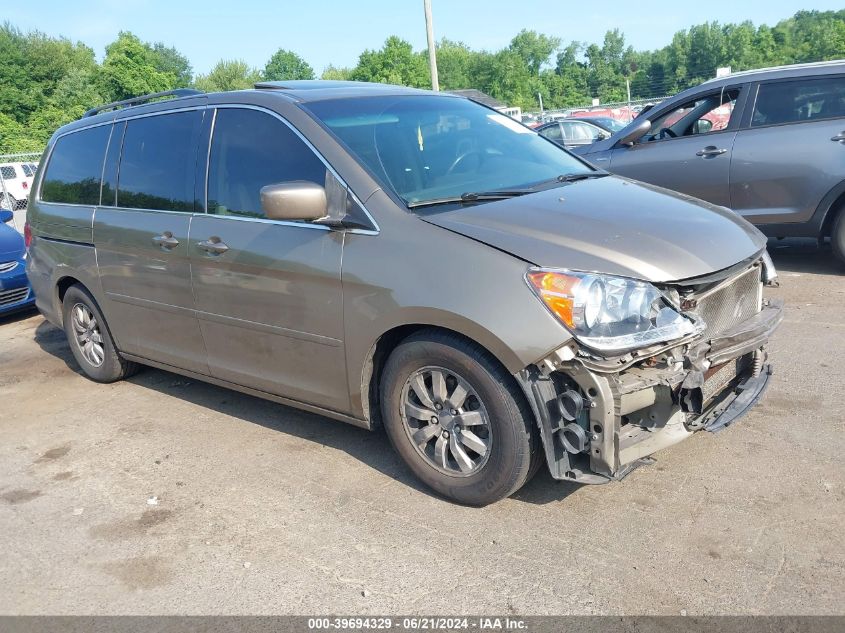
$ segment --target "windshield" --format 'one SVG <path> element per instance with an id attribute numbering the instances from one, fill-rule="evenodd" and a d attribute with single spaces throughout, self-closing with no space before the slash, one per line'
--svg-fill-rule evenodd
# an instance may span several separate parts
<path id="1" fill-rule="evenodd" d="M 468 192 L 504 191 L 522 188 L 563 175 L 589 173 L 592 169 L 556 145 L 510 118 L 465 99 L 445 96 L 393 96 L 319 101 L 305 105 L 335 133 L 366 166 L 408 204 L 417 205 L 429 201 L 460 197 Z"/>
<path id="2" fill-rule="evenodd" d="M 617 132 L 621 130 L 628 125 L 628 123 L 624 123 L 615 119 L 609 118 L 603 118 L 597 119 L 598 122 L 604 125 L 608 128 L 613 132 Z"/>

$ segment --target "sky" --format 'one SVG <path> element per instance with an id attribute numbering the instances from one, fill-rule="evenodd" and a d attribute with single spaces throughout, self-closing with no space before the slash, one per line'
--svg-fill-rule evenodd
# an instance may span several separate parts
<path id="1" fill-rule="evenodd" d="M 207 73 L 219 59 L 242 59 L 254 67 L 261 68 L 278 48 L 294 50 L 313 66 L 318 76 L 327 65 L 354 66 L 362 50 L 380 48 L 388 36 L 395 34 L 412 43 L 416 51 L 426 47 L 423 0 L 363 0 L 343 2 L 339 0 L 240 0 L 221 2 L 214 0 L 36 0 L 4 3 L 0 21 L 7 21 L 24 31 L 39 30 L 51 36 L 61 36 L 90 45 L 101 60 L 106 45 L 115 39 L 120 30 L 130 30 L 144 40 L 174 46 L 189 58 L 196 73 Z M 705 21 L 738 22 L 745 20 L 772 25 L 802 9 L 841 10 L 843 1 L 808 0 L 711 0 L 707 2 L 681 2 L 677 0 L 648 0 L 555 2 L 548 0 L 432 0 L 435 37 L 463 42 L 476 49 L 497 50 L 506 46 L 522 28 L 560 37 L 563 41 L 601 42 L 606 31 L 618 27 L 636 49 L 656 49 L 670 42 L 674 32 Z"/>

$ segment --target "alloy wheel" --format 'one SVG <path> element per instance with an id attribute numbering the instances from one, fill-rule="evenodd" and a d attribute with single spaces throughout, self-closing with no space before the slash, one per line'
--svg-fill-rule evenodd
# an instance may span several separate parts
<path id="1" fill-rule="evenodd" d="M 85 360 L 95 367 L 101 366 L 105 358 L 105 354 L 102 334 L 95 316 L 88 306 L 82 303 L 76 303 L 71 310 L 71 320 L 77 344 Z"/>
<path id="2" fill-rule="evenodd" d="M 412 373 L 403 388 L 401 402 L 401 415 L 405 432 L 417 451 L 429 465 L 448 475 L 465 477 L 476 473 L 483 467 L 489 457 L 493 437 L 488 413 L 476 391 L 468 381 L 456 373 L 441 367 L 427 366 Z"/>

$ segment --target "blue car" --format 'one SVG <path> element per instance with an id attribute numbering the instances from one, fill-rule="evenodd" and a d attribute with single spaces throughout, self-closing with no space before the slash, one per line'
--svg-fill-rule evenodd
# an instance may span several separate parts
<path id="1" fill-rule="evenodd" d="M 13 217 L 12 211 L 0 208 L 0 316 L 34 306 L 35 297 L 27 278 L 25 268 L 25 261 L 26 251 L 23 237 L 12 227 L 7 224 Z"/>

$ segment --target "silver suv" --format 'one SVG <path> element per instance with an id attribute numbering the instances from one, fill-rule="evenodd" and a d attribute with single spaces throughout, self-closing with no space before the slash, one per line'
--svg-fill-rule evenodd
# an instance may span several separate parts
<path id="1" fill-rule="evenodd" d="M 776 278 L 762 233 L 729 211 L 600 172 L 514 120 L 462 97 L 381 85 L 321 81 L 259 84 L 255 90 L 206 95 L 180 90 L 171 101 L 136 100 L 105 106 L 56 132 L 49 144 L 30 205 L 27 268 L 42 314 L 66 331 L 75 358 L 88 377 L 104 383 L 127 377 L 141 365 L 158 367 L 372 429 L 382 424 L 407 467 L 435 490 L 462 503 L 487 504 L 515 492 L 545 463 L 556 479 L 598 484 L 621 478 L 650 454 L 704 429 L 717 430 L 734 421 L 759 398 L 770 378 L 764 346 L 781 318 L 781 306 L 763 299 L 763 286 Z"/>
<path id="2" fill-rule="evenodd" d="M 608 139 L 573 151 L 612 173 L 675 190 L 737 211 L 771 237 L 830 237 L 834 253 L 845 262 L 845 61 L 835 61 L 742 72 L 710 81 L 668 99 L 634 120 L 631 124 Z"/>

